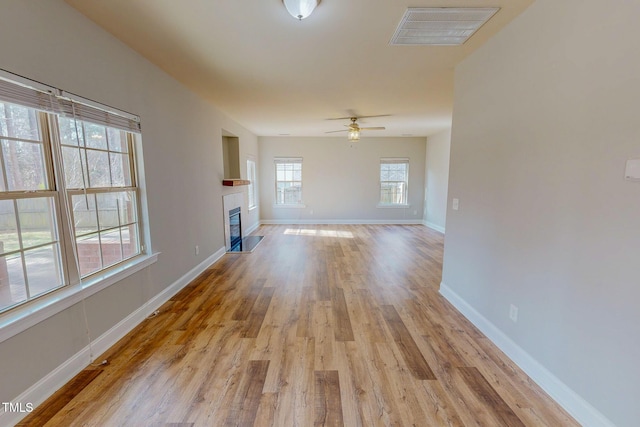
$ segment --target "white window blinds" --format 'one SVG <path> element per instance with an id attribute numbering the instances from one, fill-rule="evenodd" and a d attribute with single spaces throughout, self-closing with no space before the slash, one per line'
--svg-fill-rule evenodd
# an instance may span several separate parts
<path id="1" fill-rule="evenodd" d="M 138 117 L 131 114 L 78 97 L 70 93 L 13 75 L 3 71 L 0 75 L 0 97 L 7 102 L 18 104 L 38 110 L 44 111 L 101 125 L 137 133 L 141 133 L 140 121 Z"/>

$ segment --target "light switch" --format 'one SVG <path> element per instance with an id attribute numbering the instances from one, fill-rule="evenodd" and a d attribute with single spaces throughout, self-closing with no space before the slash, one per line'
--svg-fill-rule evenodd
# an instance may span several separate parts
<path id="1" fill-rule="evenodd" d="M 625 172 L 625 179 L 632 181 L 640 181 L 640 158 L 631 159 L 627 160 Z"/>
<path id="2" fill-rule="evenodd" d="M 455 198 L 452 201 L 452 209 L 454 210 L 458 210 L 459 208 L 459 199 Z"/>

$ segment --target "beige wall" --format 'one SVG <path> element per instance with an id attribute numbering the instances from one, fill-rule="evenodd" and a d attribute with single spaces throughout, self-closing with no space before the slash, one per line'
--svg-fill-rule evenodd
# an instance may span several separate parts
<path id="1" fill-rule="evenodd" d="M 425 212 L 424 216 L 426 225 L 444 233 L 446 226 L 447 197 L 448 191 L 449 167 L 451 133 L 451 129 L 427 138 L 426 151 L 425 192 Z"/>
<path id="2" fill-rule="evenodd" d="M 60 0 L 4 0 L 0 12 L 0 60 L 3 69 L 139 115 L 142 123 L 144 160 L 151 240 L 154 252 L 162 252 L 156 264 L 89 298 L 86 307 L 92 338 L 98 337 L 224 246 L 222 211 L 222 193 L 223 165 L 221 139 L 223 129 L 240 137 L 241 154 L 257 154 L 257 138 L 204 100 L 188 90 Z M 9 402 L 88 344 L 82 310 L 76 305 L 0 344 L 0 401 Z M 200 255 L 194 255 L 194 245 L 200 245 Z M 242 174 L 246 177 L 246 165 L 241 163 Z M 253 222 L 259 219 L 256 211 Z"/>
<path id="3" fill-rule="evenodd" d="M 618 426 L 636 426 L 640 418 L 640 369 L 639 308 L 640 294 L 640 183 L 624 180 L 625 160 L 640 155 L 640 25 L 640 1 L 539 0 L 456 69 L 449 197 L 460 199 L 460 210 L 448 212 L 443 283 L 554 376 Z M 517 324 L 508 319 L 510 303 L 520 307 Z M 602 425 L 590 419 L 591 425 Z"/>
<path id="4" fill-rule="evenodd" d="M 259 137 L 260 165 L 260 189 L 261 219 L 265 221 L 336 222 L 422 222 L 424 189 L 425 138 L 362 138 L 358 143 L 350 144 L 345 136 L 340 138 L 308 137 Z M 409 202 L 411 206 L 407 208 L 378 208 L 379 196 L 379 166 L 381 157 L 406 157 L 410 159 L 409 170 Z M 303 200 L 306 208 L 274 208 L 275 186 L 274 157 L 303 157 Z"/>

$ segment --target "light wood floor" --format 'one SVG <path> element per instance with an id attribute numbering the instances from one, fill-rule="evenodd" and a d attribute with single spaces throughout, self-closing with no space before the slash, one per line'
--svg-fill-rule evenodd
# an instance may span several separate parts
<path id="1" fill-rule="evenodd" d="M 156 317 L 148 319 L 97 360 L 109 359 L 109 366 L 89 367 L 24 420 L 23 425 L 166 426 L 340 426 L 572 426 L 578 424 L 438 294 L 442 262 L 443 236 L 422 226 L 323 226 L 262 226 L 255 234 L 267 236 L 254 253 L 227 255 L 163 306 Z"/>

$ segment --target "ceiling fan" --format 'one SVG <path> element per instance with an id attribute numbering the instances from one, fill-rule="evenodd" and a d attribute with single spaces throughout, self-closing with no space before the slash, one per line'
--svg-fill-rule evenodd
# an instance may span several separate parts
<path id="1" fill-rule="evenodd" d="M 365 118 L 382 117 L 390 116 L 387 114 L 382 115 L 360 116 L 355 116 L 335 118 L 327 119 L 328 120 L 343 120 L 348 119 L 352 122 L 348 125 L 344 125 L 348 129 L 332 131 L 324 132 L 327 133 L 348 132 L 348 141 L 358 141 L 360 138 L 360 131 L 365 130 L 385 130 L 385 127 L 360 127 L 356 120 Z"/>

